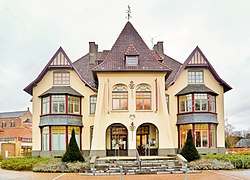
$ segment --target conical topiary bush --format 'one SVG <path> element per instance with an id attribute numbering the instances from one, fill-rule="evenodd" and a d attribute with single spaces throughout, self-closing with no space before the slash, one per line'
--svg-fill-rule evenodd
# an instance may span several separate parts
<path id="1" fill-rule="evenodd" d="M 72 133 L 68 147 L 68 148 L 62 158 L 62 161 L 65 162 L 73 162 L 80 161 L 80 162 L 84 161 L 84 159 L 80 151 L 75 138 L 75 132 L 73 128 Z"/>
<path id="2" fill-rule="evenodd" d="M 186 141 L 181 153 L 182 156 L 185 157 L 188 162 L 189 162 L 199 159 L 200 157 L 193 141 L 191 130 L 188 131 L 188 132 Z"/>

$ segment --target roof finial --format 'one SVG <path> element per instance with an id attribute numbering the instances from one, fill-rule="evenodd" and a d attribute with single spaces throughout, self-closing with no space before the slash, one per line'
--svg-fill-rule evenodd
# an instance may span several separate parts
<path id="1" fill-rule="evenodd" d="M 131 14 L 131 10 L 129 4 L 128 7 L 126 19 L 128 19 L 128 21 L 132 18 Z"/>

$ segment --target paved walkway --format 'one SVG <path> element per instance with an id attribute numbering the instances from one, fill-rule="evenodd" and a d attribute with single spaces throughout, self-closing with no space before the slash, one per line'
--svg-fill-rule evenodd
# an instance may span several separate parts
<path id="1" fill-rule="evenodd" d="M 77 173 L 43 173 L 23 172 L 11 171 L 0 169 L 0 179 L 9 180 L 64 180 L 72 180 L 70 179 L 77 180 L 79 179 L 84 180 L 120 180 L 120 176 L 82 176 Z M 203 171 L 202 173 L 194 174 L 189 174 L 188 177 L 189 180 L 250 180 L 250 170 L 245 170 L 243 171 Z M 166 175 L 125 175 L 121 178 L 124 180 L 155 180 L 157 177 L 157 180 L 164 180 L 168 179 L 173 180 L 185 180 L 186 175 L 184 174 L 168 174 Z"/>

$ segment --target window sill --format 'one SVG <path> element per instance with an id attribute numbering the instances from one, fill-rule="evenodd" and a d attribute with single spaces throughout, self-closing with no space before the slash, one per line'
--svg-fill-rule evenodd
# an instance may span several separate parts
<path id="1" fill-rule="evenodd" d="M 121 113 L 119 112 L 124 112 L 125 113 L 130 111 L 128 110 L 112 110 L 109 112 L 113 113 L 117 113 L 115 112 Z"/>
<path id="2" fill-rule="evenodd" d="M 78 114 L 73 114 L 59 113 L 54 113 L 50 114 L 46 114 L 40 115 L 40 117 L 53 115 L 57 116 L 58 115 L 64 115 L 75 116 L 82 117 L 82 115 Z"/>
<path id="3" fill-rule="evenodd" d="M 177 113 L 177 115 L 181 115 L 190 114 L 197 114 L 195 113 L 199 114 L 202 114 L 207 113 L 216 115 L 218 114 L 214 112 L 202 111 L 193 111 L 191 112 L 187 112 Z"/>
<path id="4" fill-rule="evenodd" d="M 155 112 L 152 110 L 136 110 L 136 112 Z"/>

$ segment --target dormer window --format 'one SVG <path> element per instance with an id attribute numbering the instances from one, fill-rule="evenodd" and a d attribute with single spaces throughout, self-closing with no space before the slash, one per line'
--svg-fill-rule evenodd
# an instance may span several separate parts
<path id="1" fill-rule="evenodd" d="M 138 56 L 126 56 L 126 66 L 138 66 Z"/>
<path id="2" fill-rule="evenodd" d="M 194 71 L 195 70 L 191 70 L 189 71 L 188 72 L 188 82 L 189 84 L 200 83 L 204 83 L 204 74 L 202 70 L 198 70 Z"/>

